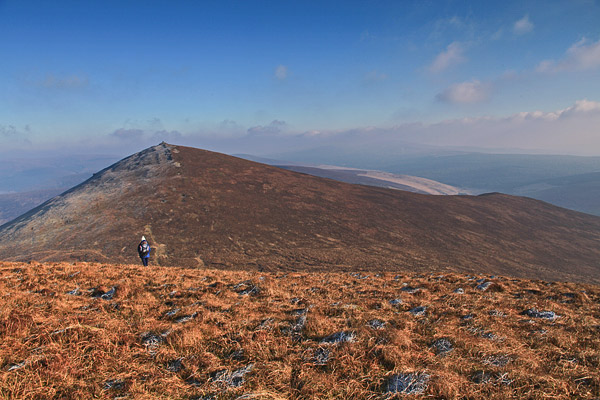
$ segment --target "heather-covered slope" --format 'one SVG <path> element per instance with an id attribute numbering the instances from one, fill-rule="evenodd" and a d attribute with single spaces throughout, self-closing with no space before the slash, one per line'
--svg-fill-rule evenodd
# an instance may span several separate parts
<path id="1" fill-rule="evenodd" d="M 169 399 L 386 399 L 411 393 L 411 399 L 592 399 L 600 397 L 600 290 L 598 286 L 523 280 L 502 277 L 424 274 L 270 273 L 96 264 L 22 264 L 0 263 L 0 399 L 81 399 L 104 398 Z"/>
<path id="2" fill-rule="evenodd" d="M 0 228 L 0 260 L 77 260 L 123 262 L 136 262 L 136 248 L 140 235 L 145 234 L 155 249 L 150 263 L 161 265 L 200 266 L 295 270 L 350 269 L 427 270 L 475 271 L 550 279 L 600 280 L 600 218 L 566 210 L 535 200 L 497 194 L 482 196 L 431 196 L 343 183 L 296 173 L 216 153 L 163 143 L 128 158 L 97 174 L 93 178 L 14 221 Z"/>

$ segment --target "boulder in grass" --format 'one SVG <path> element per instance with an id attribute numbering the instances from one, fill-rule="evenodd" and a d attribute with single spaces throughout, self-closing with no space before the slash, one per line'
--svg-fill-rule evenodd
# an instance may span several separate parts
<path id="1" fill-rule="evenodd" d="M 541 319 L 554 320 L 559 317 L 555 312 L 551 311 L 539 311 L 535 308 L 532 308 L 521 312 L 521 315 L 526 315 L 532 318 L 537 318 Z"/>
<path id="2" fill-rule="evenodd" d="M 453 345 L 451 341 L 449 339 L 445 338 L 441 338 L 434 341 L 431 346 L 436 354 L 437 355 L 441 355 L 441 356 L 445 355 L 453 350 Z"/>
<path id="3" fill-rule="evenodd" d="M 397 306 L 403 303 L 402 299 L 398 298 L 390 300 L 389 301 L 390 305 L 395 306 Z"/>
<path id="4" fill-rule="evenodd" d="M 476 289 L 481 291 L 485 291 L 490 288 L 491 285 L 492 287 L 493 282 L 487 281 L 486 281 L 479 283 L 476 287 Z"/>
<path id="5" fill-rule="evenodd" d="M 421 394 L 426 390 L 430 379 L 430 375 L 425 373 L 420 374 L 416 373 L 403 373 L 392 375 L 386 382 L 384 390 L 387 393 L 393 393 L 410 395 L 411 394 Z"/>
<path id="6" fill-rule="evenodd" d="M 312 360 L 314 365 L 316 365 L 321 366 L 326 365 L 330 358 L 331 352 L 328 348 L 320 347 L 315 350 Z"/>
<path id="7" fill-rule="evenodd" d="M 427 307 L 425 306 L 420 306 L 416 307 L 412 308 L 414 309 L 409 310 L 410 313 L 416 316 L 424 316 L 426 313 Z"/>
<path id="8" fill-rule="evenodd" d="M 349 331 L 340 331 L 326 337 L 320 342 L 323 344 L 336 344 L 348 342 L 354 342 L 356 338 L 356 333 Z"/>
<path id="9" fill-rule="evenodd" d="M 383 329 L 385 326 L 386 324 L 387 323 L 378 319 L 374 319 L 367 322 L 367 327 L 368 325 L 371 329 L 378 330 Z"/>
<path id="10" fill-rule="evenodd" d="M 122 379 L 112 379 L 104 382 L 103 390 L 112 390 L 117 391 L 121 390 L 125 388 L 125 381 Z"/>
<path id="11" fill-rule="evenodd" d="M 235 388 L 240 387 L 244 384 L 245 379 L 245 375 L 253 370 L 255 364 L 250 364 L 245 367 L 239 369 L 235 371 L 231 372 L 228 370 L 223 370 L 217 371 L 211 374 L 211 381 L 215 382 L 227 387 L 231 387 Z"/>
<path id="12" fill-rule="evenodd" d="M 112 300 L 115 294 L 116 294 L 117 288 L 116 286 L 113 286 L 110 290 L 100 296 L 103 300 Z"/>

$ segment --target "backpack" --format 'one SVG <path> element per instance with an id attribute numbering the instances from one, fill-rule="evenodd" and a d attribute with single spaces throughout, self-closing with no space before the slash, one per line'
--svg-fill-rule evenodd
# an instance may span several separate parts
<path id="1" fill-rule="evenodd" d="M 138 253 L 139 251 L 140 255 L 145 256 L 149 253 L 149 245 L 146 243 L 141 243 L 138 248 Z"/>

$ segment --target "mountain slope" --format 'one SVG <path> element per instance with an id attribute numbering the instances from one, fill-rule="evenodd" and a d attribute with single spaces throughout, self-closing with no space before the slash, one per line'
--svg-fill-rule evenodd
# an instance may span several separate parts
<path id="1" fill-rule="evenodd" d="M 600 218 L 565 210 L 536 200 L 497 194 L 482 196 L 429 196 L 380 188 L 352 185 L 284 170 L 216 153 L 163 143 L 127 158 L 96 174 L 89 180 L 0 228 L 0 260 L 82 260 L 108 262 L 136 262 L 136 244 L 143 233 L 155 248 L 151 262 L 162 265 L 203 266 L 269 269 L 365 269 L 410 270 L 447 269 L 459 271 L 475 271 L 549 279 L 600 280 Z"/>

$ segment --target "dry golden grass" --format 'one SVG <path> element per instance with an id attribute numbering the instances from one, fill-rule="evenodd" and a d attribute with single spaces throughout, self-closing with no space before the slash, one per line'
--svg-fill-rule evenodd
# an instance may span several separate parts
<path id="1" fill-rule="evenodd" d="M 382 399 L 402 395 L 384 392 L 390 376 L 402 373 L 428 374 L 430 378 L 422 394 L 411 394 L 409 398 L 464 399 L 559 399 L 600 397 L 600 287 L 567 283 L 551 283 L 501 277 L 486 278 L 495 283 L 485 291 L 476 290 L 478 278 L 455 274 L 354 275 L 346 273 L 262 273 L 254 271 L 227 271 L 76 263 L 35 264 L 0 263 L 0 399 L 77 399 L 100 398 L 181 399 L 202 398 L 229 399 Z M 323 344 L 321 339 L 340 331 L 356 335 L 354 341 L 338 344 Z M 531 308 L 553 311 L 561 317 L 554 320 L 528 317 L 520 312 Z M 450 340 L 454 350 L 438 356 L 431 344 L 442 337 Z M 230 373 L 244 368 L 248 370 L 237 388 L 222 382 Z M 116 285 L 117 289 L 113 299 L 92 298 L 88 289 L 97 288 L 105 292 Z M 408 311 L 417 306 L 427 306 L 425 316 L 415 316 Z M 386 323 L 380 330 L 368 325 L 373 319 Z M 179 323 L 175 319 L 196 313 L 195 318 Z M 259 292 L 246 295 L 237 293 L 257 287 Z M 401 290 L 407 286 L 421 289 L 414 293 Z M 181 310 L 173 316 L 164 315 L 177 307 Z M 392 299 L 403 299 L 402 305 L 391 305 Z M 81 295 L 66 294 L 77 287 Z M 155 335 L 156 342 L 151 344 L 149 332 Z M 465 294 L 453 293 L 460 286 Z M 306 325 L 297 324 L 306 315 Z"/>

